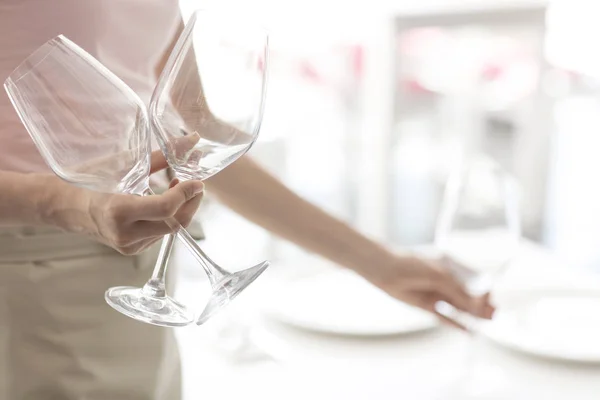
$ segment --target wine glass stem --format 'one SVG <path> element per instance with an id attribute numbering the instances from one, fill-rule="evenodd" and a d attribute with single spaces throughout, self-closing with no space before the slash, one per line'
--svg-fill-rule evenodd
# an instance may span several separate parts
<path id="1" fill-rule="evenodd" d="M 179 229 L 177 232 L 177 236 L 200 264 L 206 273 L 212 285 L 217 284 L 230 274 L 210 259 L 198 245 L 194 238 L 184 229 Z"/>
<path id="2" fill-rule="evenodd" d="M 472 378 L 475 371 L 476 364 L 478 353 L 478 345 L 482 337 L 481 335 L 482 321 L 478 315 L 481 315 L 481 309 L 479 308 L 485 305 L 477 303 L 477 307 L 472 310 L 472 314 L 467 316 L 466 322 L 470 335 L 469 335 L 464 366 L 465 372 L 465 377 L 468 379 Z M 471 293 L 474 296 L 479 297 L 484 295 L 489 290 L 479 290 Z"/>
<path id="3" fill-rule="evenodd" d="M 150 290 L 161 290 L 161 284 L 163 293 L 165 285 L 164 285 L 167 266 L 174 242 L 174 236 L 181 240 L 186 247 L 200 264 L 207 275 L 212 286 L 218 285 L 224 278 L 230 275 L 229 273 L 220 267 L 206 255 L 202 249 L 198 245 L 194 238 L 187 232 L 175 218 L 170 218 L 165 221 L 170 227 L 176 230 L 175 234 L 168 235 L 163 241 L 160 253 L 152 277 L 148 283 L 152 285 Z M 154 192 L 148 186 L 143 193 L 145 195 L 154 195 Z"/>
<path id="4" fill-rule="evenodd" d="M 169 260 L 171 255 L 174 242 L 174 235 L 170 234 L 165 236 L 162 242 L 160 251 L 151 277 L 143 287 L 143 292 L 150 297 L 161 298 L 166 297 L 165 277 Z"/>

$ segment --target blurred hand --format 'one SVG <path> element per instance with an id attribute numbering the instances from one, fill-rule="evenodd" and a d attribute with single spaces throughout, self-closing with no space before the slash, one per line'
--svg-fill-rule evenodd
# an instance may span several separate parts
<path id="1" fill-rule="evenodd" d="M 388 266 L 380 266 L 362 274 L 366 279 L 383 290 L 392 297 L 435 314 L 444 322 L 460 329 L 467 330 L 465 326 L 445 315 L 440 314 L 436 307 L 437 302 L 445 302 L 459 310 L 464 311 L 480 318 L 491 319 L 495 309 L 490 305 L 488 295 L 476 298 L 469 295 L 464 288 L 442 264 L 444 261 L 427 260 L 413 256 L 399 256 L 394 263 Z"/>
<path id="2" fill-rule="evenodd" d="M 68 230 L 91 235 L 99 241 L 126 255 L 136 254 L 142 251 L 167 234 L 172 233 L 176 230 L 165 222 L 172 217 L 185 228 L 189 225 L 201 202 L 204 186 L 200 180 L 192 180 L 181 183 L 173 179 L 169 189 L 160 195 L 146 196 L 139 196 L 127 194 L 115 194 L 103 193 L 67 185 L 54 188 L 52 199 L 49 208 L 45 213 L 52 223 Z M 168 166 L 161 152 L 156 150 L 152 153 L 151 174 Z"/>

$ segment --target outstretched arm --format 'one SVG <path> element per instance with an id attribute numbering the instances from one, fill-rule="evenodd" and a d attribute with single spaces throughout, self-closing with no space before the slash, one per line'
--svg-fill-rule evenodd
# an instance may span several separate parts
<path id="1" fill-rule="evenodd" d="M 454 325 L 460 325 L 437 313 L 435 306 L 437 302 L 444 301 L 461 310 L 468 311 L 486 318 L 491 317 L 493 309 L 485 300 L 473 299 L 447 270 L 439 265 L 409 255 L 403 256 L 395 254 L 361 234 L 344 222 L 339 220 L 297 195 L 246 155 L 205 182 L 208 188 L 216 193 L 225 204 L 243 216 L 277 235 L 289 240 L 338 264 L 353 270 L 395 298 L 437 314 L 441 318 Z M 200 81 L 196 81 L 195 93 L 202 92 Z"/>

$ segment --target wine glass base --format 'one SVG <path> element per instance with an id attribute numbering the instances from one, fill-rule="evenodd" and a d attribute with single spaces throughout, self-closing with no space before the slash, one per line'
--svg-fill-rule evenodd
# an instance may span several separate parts
<path id="1" fill-rule="evenodd" d="M 197 319 L 196 324 L 201 325 L 226 306 L 249 285 L 259 277 L 266 269 L 270 264 L 268 260 L 248 269 L 236 272 L 227 276 L 213 288 L 213 293 L 200 317 Z"/>
<path id="2" fill-rule="evenodd" d="M 107 290 L 105 294 L 105 300 L 114 309 L 129 317 L 139 321 L 155 325 L 167 327 L 179 327 L 189 325 L 195 318 L 193 313 L 189 311 L 186 307 L 170 297 L 156 298 L 146 295 L 141 288 L 131 287 L 114 287 Z"/>

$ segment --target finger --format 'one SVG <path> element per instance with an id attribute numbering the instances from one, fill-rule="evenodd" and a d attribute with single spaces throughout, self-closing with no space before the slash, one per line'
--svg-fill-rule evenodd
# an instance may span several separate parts
<path id="1" fill-rule="evenodd" d="M 490 302 L 489 297 L 490 299 L 490 294 L 488 293 L 485 305 L 484 312 L 484 318 L 493 319 L 494 316 L 496 311 L 496 307 Z"/>
<path id="2" fill-rule="evenodd" d="M 193 149 L 200 139 L 200 136 L 196 133 L 176 138 L 169 142 L 168 145 L 175 156 L 179 158 L 190 150 Z M 161 150 L 156 150 L 151 153 L 151 163 L 150 174 L 154 173 L 168 167 L 168 163 Z"/>
<path id="3" fill-rule="evenodd" d="M 490 302 L 490 293 L 488 292 L 482 296 L 475 298 L 472 300 L 474 304 L 473 307 L 475 314 L 481 318 L 492 319 L 496 309 Z"/>
<path id="4" fill-rule="evenodd" d="M 183 159 L 187 157 L 189 152 L 194 149 L 195 146 L 199 141 L 201 137 L 197 132 L 190 133 L 182 132 L 185 136 L 180 136 L 175 138 L 168 142 L 169 151 L 177 157 L 177 159 Z"/>
<path id="5" fill-rule="evenodd" d="M 430 312 L 438 317 L 442 323 L 451 326 L 460 330 L 468 332 L 469 330 L 466 326 L 450 316 L 450 314 L 458 311 L 448 304 L 445 304 L 443 300 L 438 301 L 430 299 L 424 299 L 420 301 L 416 305 L 426 311 Z"/>
<path id="6" fill-rule="evenodd" d="M 133 255 L 138 254 L 145 250 L 151 246 L 155 243 L 163 238 L 163 236 L 157 236 L 152 238 L 144 239 L 131 245 L 124 247 L 120 250 L 122 254 L 129 255 Z"/>
<path id="7" fill-rule="evenodd" d="M 449 299 L 451 304 L 460 309 L 465 311 L 472 312 L 473 310 L 473 299 L 467 292 L 464 287 L 449 274 L 441 273 L 435 283 L 436 287 L 435 288 L 440 294 Z"/>
<path id="8" fill-rule="evenodd" d="M 106 155 L 103 155 L 91 158 L 86 158 L 85 161 L 79 162 L 70 166 L 71 169 L 80 173 L 88 173 L 93 174 L 99 171 L 121 171 L 124 169 L 131 169 L 133 161 L 132 156 L 132 149 L 120 151 Z M 141 150 L 145 155 L 147 151 L 144 146 L 135 150 Z"/>
<path id="9" fill-rule="evenodd" d="M 455 285 L 451 277 L 448 277 L 441 274 L 437 276 L 430 276 L 424 279 L 411 283 L 411 290 L 414 291 L 424 293 L 431 293 L 433 297 L 446 299 L 451 304 L 455 307 L 464 311 L 469 312 L 471 311 L 473 306 L 472 299 L 460 285 Z"/>
<path id="10" fill-rule="evenodd" d="M 457 276 L 451 268 L 451 266 L 459 266 L 448 258 L 445 257 L 436 263 L 431 264 L 432 267 L 440 273 L 437 277 L 439 290 L 451 298 L 454 305 L 462 309 L 469 309 L 473 306 L 472 301 L 472 296 L 470 296 L 461 282 L 460 276 Z"/>
<path id="11" fill-rule="evenodd" d="M 168 167 L 168 163 L 161 150 L 156 150 L 151 153 L 151 161 L 150 174 L 152 174 Z"/>
<path id="12" fill-rule="evenodd" d="M 134 216 L 136 220 L 158 221 L 166 219 L 174 216 L 182 205 L 203 192 L 204 184 L 198 180 L 190 180 L 176 185 L 160 195 L 145 196 L 137 199 L 137 206 L 134 212 Z"/>
<path id="13" fill-rule="evenodd" d="M 180 224 L 186 228 L 188 227 L 197 211 L 202 201 L 203 197 L 203 192 L 184 204 L 176 213 L 175 217 Z"/>
<path id="14" fill-rule="evenodd" d="M 133 230 L 134 234 L 145 237 L 143 240 L 148 240 L 149 237 L 162 236 L 173 233 L 175 232 L 177 227 L 173 227 L 169 226 L 166 222 L 162 221 L 149 221 L 145 220 L 135 222 L 133 226 Z"/>
<path id="15" fill-rule="evenodd" d="M 144 251 L 152 246 L 157 242 L 163 239 L 165 237 L 163 236 L 158 236 L 144 241 L 141 245 L 139 251 Z"/>
<path id="16" fill-rule="evenodd" d="M 202 201 L 203 197 L 203 192 L 184 204 L 176 213 L 175 217 L 184 228 L 187 228 L 191 222 L 196 212 Z M 170 184 L 170 188 L 174 187 L 179 183 L 179 179 L 173 179 Z"/>
<path id="17" fill-rule="evenodd" d="M 186 164 L 189 165 L 194 166 L 198 166 L 200 162 L 205 155 L 206 154 L 199 150 L 194 150 L 192 151 L 187 153 L 186 158 Z"/>
<path id="18" fill-rule="evenodd" d="M 460 263 L 447 256 L 443 256 L 439 261 L 440 264 L 444 266 L 444 271 L 454 277 L 455 277 L 454 281 L 466 281 L 472 279 L 475 274 L 472 270 Z M 496 309 L 489 303 L 490 293 L 488 293 L 483 296 L 475 299 L 471 299 L 470 313 L 481 318 L 491 319 Z"/>
<path id="19" fill-rule="evenodd" d="M 433 313 L 445 324 L 453 327 L 466 332 L 469 332 L 469 329 L 464 325 L 434 310 Z"/>

